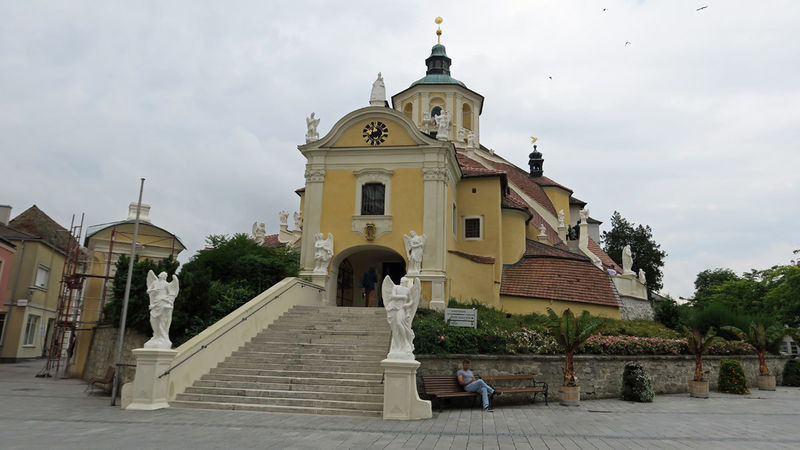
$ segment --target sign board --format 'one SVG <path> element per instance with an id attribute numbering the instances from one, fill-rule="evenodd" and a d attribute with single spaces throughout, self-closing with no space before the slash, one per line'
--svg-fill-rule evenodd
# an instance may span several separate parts
<path id="1" fill-rule="evenodd" d="M 477 309 L 468 309 L 446 308 L 445 311 L 445 322 L 452 326 L 473 328 L 477 328 Z"/>
<path id="2" fill-rule="evenodd" d="M 16 302 L 16 306 L 23 307 L 28 305 L 28 299 L 18 299 Z"/>

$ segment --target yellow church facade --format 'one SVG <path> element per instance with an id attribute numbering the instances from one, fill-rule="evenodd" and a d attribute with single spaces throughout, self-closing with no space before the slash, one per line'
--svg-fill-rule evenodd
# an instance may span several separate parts
<path id="1" fill-rule="evenodd" d="M 546 312 L 547 308 L 585 310 L 598 315 L 619 318 L 626 297 L 646 301 L 643 285 L 620 293 L 612 273 L 623 271 L 600 248 L 596 221 L 576 216 L 584 202 L 573 197 L 573 191 L 543 175 L 541 154 L 534 148 L 530 156 L 530 170 L 520 169 L 480 143 L 480 119 L 484 98 L 450 76 L 450 60 L 443 45 L 436 44 L 427 60 L 426 76 L 386 101 L 381 74 L 374 84 L 369 106 L 349 113 L 336 122 L 327 134 L 319 138 L 311 115 L 306 144 L 297 147 L 306 159 L 305 186 L 297 191 L 302 212 L 301 275 L 326 288 L 324 302 L 335 306 L 363 306 L 361 278 L 371 267 L 377 271 L 379 282 L 387 275 L 397 284 L 402 276 L 418 277 L 421 281 L 423 302 L 433 309 L 443 309 L 451 297 L 466 303 L 472 299 L 513 313 Z M 415 234 L 425 236 L 418 273 L 406 240 Z M 568 231 L 582 232 L 581 238 L 570 238 Z M 626 276 L 625 283 L 631 284 L 631 275 Z"/>

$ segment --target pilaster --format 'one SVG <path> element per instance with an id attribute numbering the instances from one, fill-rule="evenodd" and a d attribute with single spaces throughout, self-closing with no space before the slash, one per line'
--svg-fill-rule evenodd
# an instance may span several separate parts
<path id="1" fill-rule="evenodd" d="M 315 234 L 320 232 L 323 197 L 323 189 L 325 177 L 325 170 L 321 164 L 311 162 L 307 163 L 305 175 L 306 181 L 306 187 L 303 214 L 303 225 L 301 245 L 301 275 L 312 275 L 315 265 L 314 252 Z"/>

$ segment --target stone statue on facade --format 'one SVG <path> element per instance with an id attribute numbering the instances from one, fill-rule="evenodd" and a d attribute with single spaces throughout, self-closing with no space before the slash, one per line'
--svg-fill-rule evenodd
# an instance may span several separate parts
<path id="1" fill-rule="evenodd" d="M 547 235 L 546 227 L 544 223 L 541 223 L 539 227 L 539 236 L 546 237 Z"/>
<path id="2" fill-rule="evenodd" d="M 646 285 L 646 280 L 645 273 L 641 267 L 638 272 L 638 278 L 641 284 Z"/>
<path id="3" fill-rule="evenodd" d="M 474 131 L 469 131 L 467 135 L 467 147 L 470 148 L 478 148 L 477 137 Z"/>
<path id="4" fill-rule="evenodd" d="M 171 349 L 171 342 L 169 338 L 169 329 L 171 324 L 174 301 L 178 294 L 179 290 L 179 282 L 176 275 L 172 275 L 172 281 L 167 282 L 167 272 L 161 272 L 157 277 L 151 269 L 147 275 L 147 291 L 150 301 L 149 306 L 151 326 L 153 330 L 153 337 L 144 344 L 144 348 L 163 349 Z"/>
<path id="5" fill-rule="evenodd" d="M 286 225 L 288 228 L 288 220 L 289 212 L 287 211 L 283 211 L 283 210 L 279 212 L 280 224 L 281 226 Z"/>
<path id="6" fill-rule="evenodd" d="M 310 116 L 306 118 L 307 128 L 306 139 L 306 143 L 308 143 L 319 140 L 319 135 L 317 131 L 317 127 L 321 119 L 315 118 L 315 114 L 313 111 Z"/>
<path id="7" fill-rule="evenodd" d="M 584 208 L 579 211 L 581 222 L 582 223 L 587 223 L 588 225 L 589 213 L 590 215 L 589 210 L 588 208 Z"/>
<path id="8" fill-rule="evenodd" d="M 256 220 L 253 225 L 252 229 L 252 233 L 254 237 L 254 241 L 259 245 L 263 245 L 265 241 L 266 231 L 265 225 L 263 222 L 259 224 Z"/>
<path id="9" fill-rule="evenodd" d="M 418 278 L 402 278 L 399 285 L 395 285 L 387 275 L 382 282 L 382 296 L 387 314 L 387 318 L 392 332 L 390 350 L 387 359 L 414 360 L 413 349 L 414 333 L 412 329 L 412 322 L 419 304 L 421 293 L 421 284 Z"/>
<path id="10" fill-rule="evenodd" d="M 622 254 L 622 258 L 623 274 L 632 274 L 632 268 L 633 260 L 630 245 L 626 245 L 623 249 Z"/>
<path id="11" fill-rule="evenodd" d="M 558 215 L 559 227 L 566 227 L 565 222 L 565 214 L 563 209 L 561 209 L 560 211 L 559 209 Z"/>
<path id="12" fill-rule="evenodd" d="M 466 138 L 466 131 L 468 131 L 464 128 L 458 128 L 457 133 L 457 139 L 455 139 L 459 142 L 464 142 Z"/>
<path id="13" fill-rule="evenodd" d="M 448 140 L 450 137 L 450 130 L 451 120 L 450 113 L 446 110 L 442 109 L 441 113 L 434 117 L 437 127 L 437 139 L 444 140 Z"/>
<path id="14" fill-rule="evenodd" d="M 320 274 L 326 274 L 328 269 L 328 265 L 333 255 L 334 241 L 332 233 L 328 233 L 328 238 L 324 240 L 323 233 L 316 233 L 315 238 L 314 249 L 315 265 L 314 272 Z"/>
<path id="15" fill-rule="evenodd" d="M 302 214 L 300 211 L 296 211 L 295 213 L 294 211 L 293 217 L 295 229 L 299 230 L 302 229 L 303 225 L 303 219 Z"/>
<path id="16" fill-rule="evenodd" d="M 420 272 L 426 239 L 426 235 L 418 235 L 412 230 L 409 235 L 405 235 L 403 236 L 408 262 L 408 274 L 419 274 Z"/>
<path id="17" fill-rule="evenodd" d="M 371 92 L 370 97 L 370 106 L 385 106 L 386 98 L 386 91 L 385 87 L 384 80 L 381 73 L 379 71 L 377 78 L 373 83 Z"/>

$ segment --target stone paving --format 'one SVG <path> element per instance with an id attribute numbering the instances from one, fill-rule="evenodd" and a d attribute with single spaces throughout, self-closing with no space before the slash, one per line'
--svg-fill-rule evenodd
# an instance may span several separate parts
<path id="1" fill-rule="evenodd" d="M 578 408 L 561 407 L 554 401 L 548 407 L 542 403 L 499 407 L 494 413 L 483 413 L 476 408 L 452 409 L 435 413 L 432 420 L 405 422 L 367 418 L 201 410 L 170 409 L 151 412 L 125 411 L 109 406 L 110 397 L 85 394 L 85 382 L 73 379 L 40 379 L 33 376 L 43 365 L 42 361 L 0 365 L 0 449 L 87 448 L 170 448 L 369 449 L 508 449 L 725 448 L 800 448 L 800 388 L 779 387 L 776 392 L 752 391 L 751 395 L 741 396 L 712 393 L 711 399 L 692 399 L 682 394 L 657 396 L 653 404 L 639 404 L 613 399 L 586 401 Z"/>

